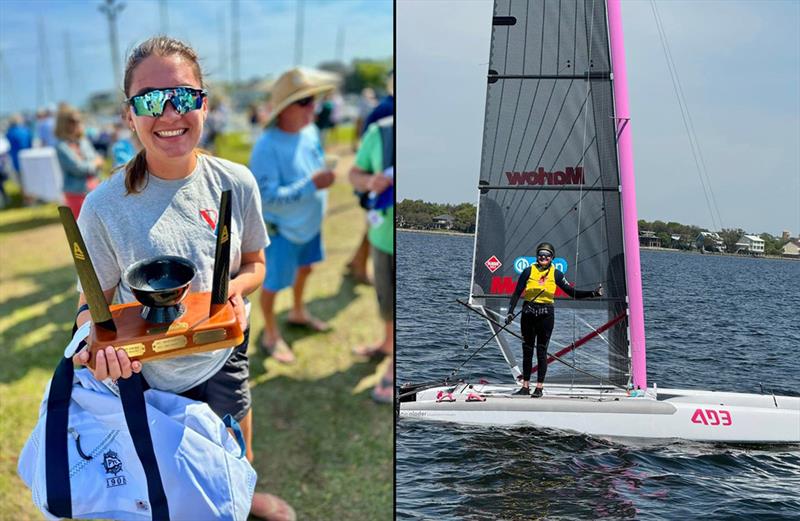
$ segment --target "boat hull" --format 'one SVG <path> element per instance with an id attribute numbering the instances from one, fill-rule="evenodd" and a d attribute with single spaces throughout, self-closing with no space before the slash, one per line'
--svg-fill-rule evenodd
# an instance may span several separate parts
<path id="1" fill-rule="evenodd" d="M 644 396 L 632 397 L 621 391 L 602 387 L 547 386 L 544 397 L 538 399 L 511 395 L 518 387 L 511 385 L 475 385 L 461 384 L 455 387 L 438 387 L 417 392 L 411 400 L 399 403 L 399 417 L 496 426 L 528 426 L 578 432 L 596 436 L 618 438 L 679 439 L 708 442 L 786 444 L 800 443 L 800 398 L 794 397 L 673 389 L 648 390 Z M 466 401 L 470 393 L 481 396 L 486 401 Z"/>

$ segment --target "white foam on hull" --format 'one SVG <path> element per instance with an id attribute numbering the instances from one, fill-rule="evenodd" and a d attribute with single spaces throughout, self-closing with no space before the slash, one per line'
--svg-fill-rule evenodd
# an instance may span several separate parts
<path id="1" fill-rule="evenodd" d="M 633 397 L 613 388 L 548 385 L 542 398 L 517 397 L 510 394 L 519 387 L 512 385 L 472 385 L 461 384 L 452 394 L 456 402 L 436 401 L 437 394 L 449 388 L 439 387 L 418 392 L 414 401 L 400 403 L 399 415 L 405 418 L 498 426 L 521 426 L 528 425 L 544 428 L 573 431 L 602 437 L 660 439 L 680 439 L 708 442 L 783 444 L 800 442 L 800 398 L 792 397 L 676 389 L 648 390 L 645 396 Z M 469 392 L 479 393 L 487 399 L 482 402 L 466 402 Z"/>

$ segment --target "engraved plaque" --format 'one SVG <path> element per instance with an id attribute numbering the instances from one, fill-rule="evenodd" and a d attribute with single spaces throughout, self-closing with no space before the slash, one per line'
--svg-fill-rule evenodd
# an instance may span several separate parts
<path id="1" fill-rule="evenodd" d="M 152 347 L 154 352 L 160 352 L 167 351 L 184 347 L 187 345 L 187 339 L 185 335 L 176 336 L 160 339 L 153 341 Z"/>
<path id="2" fill-rule="evenodd" d="M 227 338 L 227 332 L 224 328 L 215 329 L 196 333 L 193 336 L 193 342 L 196 344 L 204 344 L 221 341 Z"/>
<path id="3" fill-rule="evenodd" d="M 130 344 L 118 347 L 120 348 L 117 349 L 121 349 L 125 351 L 129 357 L 139 356 L 145 353 L 145 345 L 142 343 L 133 343 L 135 344 Z"/>

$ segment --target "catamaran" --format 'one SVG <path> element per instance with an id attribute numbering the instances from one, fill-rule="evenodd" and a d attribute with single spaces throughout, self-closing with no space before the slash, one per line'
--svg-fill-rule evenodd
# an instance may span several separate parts
<path id="1" fill-rule="evenodd" d="M 502 426 L 527 425 L 615 438 L 679 439 L 738 443 L 800 443 L 800 397 L 659 388 L 647 383 L 645 334 L 632 149 L 620 0 L 495 0 L 488 80 L 471 289 L 466 306 L 485 321 L 512 375 L 509 383 L 466 382 L 453 377 L 429 384 L 406 384 L 399 389 L 398 415 L 407 418 Z M 553 262 L 577 288 L 593 288 L 600 284 L 606 289 L 601 299 L 575 300 L 557 292 L 556 323 L 548 364 L 552 363 L 541 399 L 515 395 L 521 374 L 512 347 L 522 339 L 503 323 L 518 274 L 534 262 L 535 245 L 543 240 L 554 243 L 557 254 Z"/>

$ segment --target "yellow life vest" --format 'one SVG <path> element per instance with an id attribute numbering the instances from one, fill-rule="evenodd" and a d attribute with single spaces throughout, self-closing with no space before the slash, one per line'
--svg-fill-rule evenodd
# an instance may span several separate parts
<path id="1" fill-rule="evenodd" d="M 522 296 L 526 301 L 530 301 L 541 304 L 553 304 L 556 290 L 555 273 L 555 269 L 553 269 L 552 264 L 545 270 L 540 269 L 537 263 L 531 266 L 531 273 Z"/>

